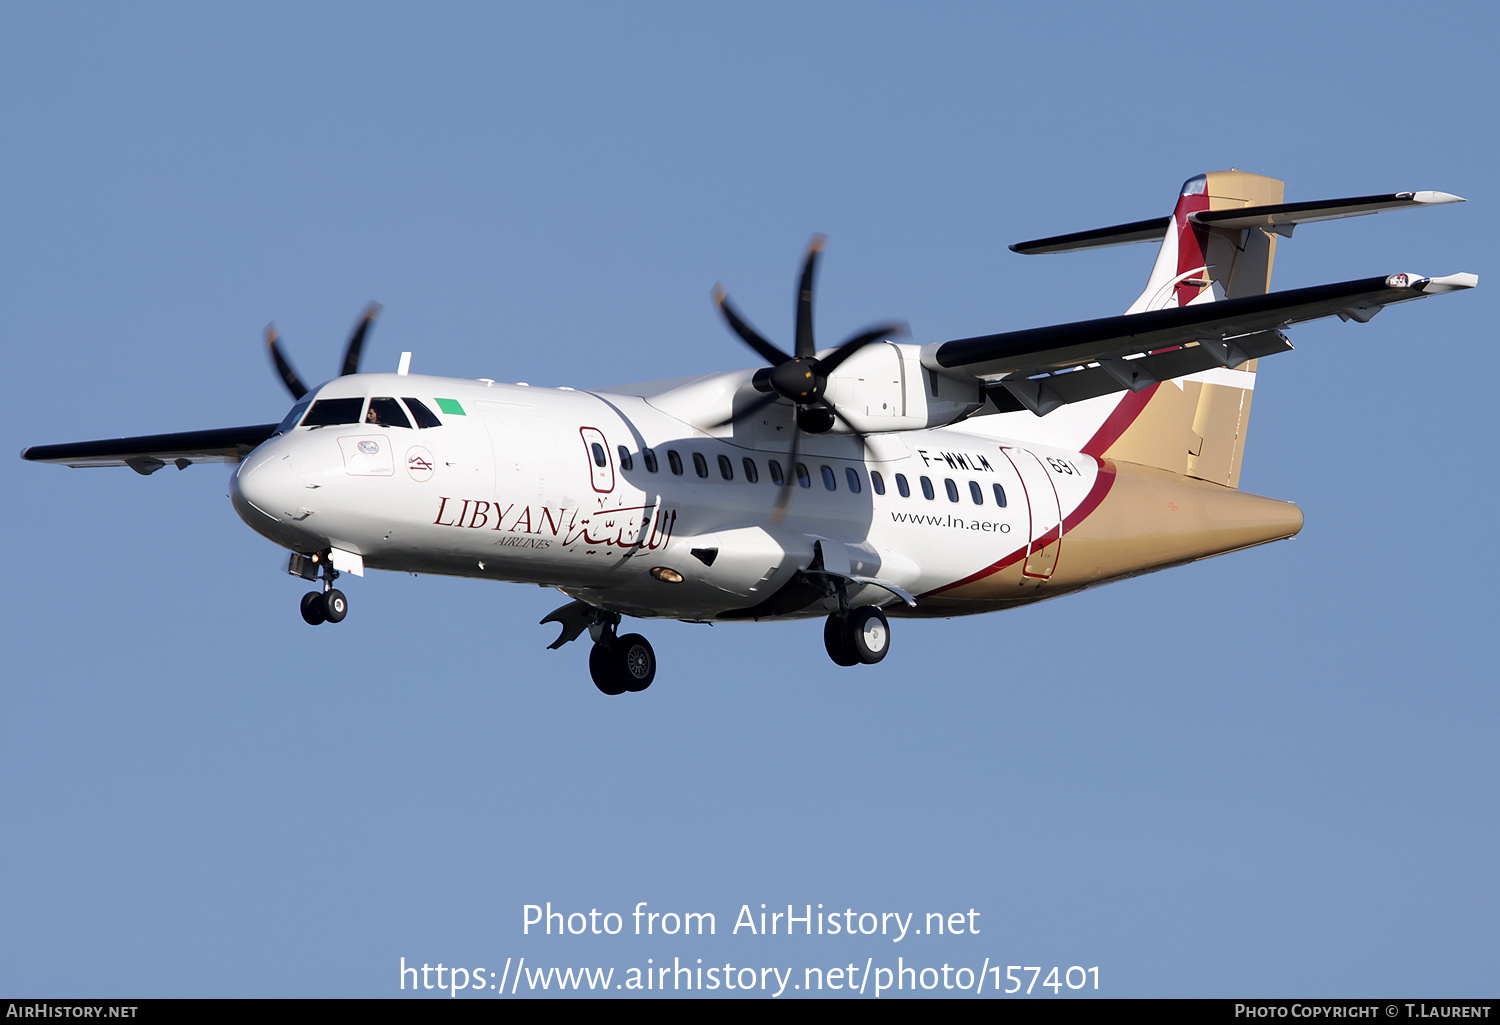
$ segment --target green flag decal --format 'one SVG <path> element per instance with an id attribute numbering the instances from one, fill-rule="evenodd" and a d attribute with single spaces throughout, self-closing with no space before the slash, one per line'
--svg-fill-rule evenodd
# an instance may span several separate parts
<path id="1" fill-rule="evenodd" d="M 448 414 L 457 415 L 466 415 L 464 409 L 457 400 L 444 398 L 437 398 L 436 401 L 441 411 Z"/>

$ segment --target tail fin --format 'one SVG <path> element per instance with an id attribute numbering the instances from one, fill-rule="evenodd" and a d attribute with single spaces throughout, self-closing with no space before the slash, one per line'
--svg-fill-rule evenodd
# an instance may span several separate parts
<path id="1" fill-rule="evenodd" d="M 1195 215 L 1282 204 L 1284 182 L 1263 176 L 1231 170 L 1199 175 L 1184 183 L 1145 290 L 1126 312 L 1133 313 L 1268 292 L 1275 252 L 1276 236 L 1264 230 L 1219 227 L 1199 221 Z"/>
<path id="2" fill-rule="evenodd" d="M 1194 215 L 1281 204 L 1285 183 L 1268 177 L 1232 170 L 1198 175 L 1184 183 L 1145 290 L 1126 312 L 1132 313 L 1267 293 L 1278 240 L 1273 229 L 1220 227 L 1198 221 Z M 1238 486 L 1257 363 L 1253 359 L 1232 370 L 1227 368 L 1159 385 L 1124 397 L 1110 420 L 1125 426 L 1097 455 L 1148 465 L 1234 488 Z"/>
<path id="3" fill-rule="evenodd" d="M 1464 201 L 1460 197 L 1440 192 L 1408 192 L 1289 203 L 1282 202 L 1283 182 L 1259 175 L 1232 170 L 1199 175 L 1183 183 L 1173 215 L 1016 243 L 1009 248 L 1024 255 L 1068 252 L 1162 239 L 1161 247 L 1145 290 L 1126 315 L 1267 293 L 1278 236 L 1290 237 L 1298 224 Z M 1256 360 L 1236 364 L 1225 358 L 1228 365 L 1159 384 L 1109 375 L 1131 390 L 1118 399 L 1104 395 L 1078 399 L 1080 414 L 1060 428 L 1061 444 L 1078 445 L 1078 432 L 1092 430 L 1082 452 L 1142 464 L 1237 488 L 1255 378 Z M 1342 311 L 1339 317 L 1365 319 L 1358 311 Z M 1472 287 L 1472 275 L 1461 285 L 1455 277 L 1452 287 Z M 1038 417 L 1048 410 L 1032 407 Z"/>

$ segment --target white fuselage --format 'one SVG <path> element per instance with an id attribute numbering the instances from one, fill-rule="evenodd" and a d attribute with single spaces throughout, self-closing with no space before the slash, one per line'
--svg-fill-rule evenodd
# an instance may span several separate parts
<path id="1" fill-rule="evenodd" d="M 900 590 L 923 596 L 1018 554 L 1036 586 L 987 608 L 1038 598 L 1058 555 L 1028 560 L 1028 550 L 1084 503 L 1102 475 L 1100 461 L 1077 453 L 1004 443 L 951 428 L 874 434 L 865 442 L 848 434 L 802 435 L 795 465 L 788 465 L 790 411 L 776 406 L 760 421 L 714 436 L 639 396 L 392 374 L 362 374 L 329 382 L 313 398 L 415 397 L 438 413 L 442 425 L 425 428 L 353 423 L 287 429 L 256 449 L 234 474 L 231 494 L 238 513 L 257 531 L 295 552 L 336 550 L 358 554 L 367 567 L 549 584 L 610 611 L 699 621 L 757 607 L 813 563 L 852 580 L 852 604 L 889 604 Z M 780 522 L 773 512 L 782 486 L 793 491 Z M 681 573 L 681 582 L 659 580 L 658 567 Z M 754 614 L 825 615 L 820 605 L 795 612 Z"/>

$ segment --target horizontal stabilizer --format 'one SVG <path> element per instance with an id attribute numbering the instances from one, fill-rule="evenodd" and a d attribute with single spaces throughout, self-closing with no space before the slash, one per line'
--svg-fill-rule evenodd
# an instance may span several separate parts
<path id="1" fill-rule="evenodd" d="M 1189 215 L 1189 221 L 1207 227 L 1234 230 L 1260 227 L 1289 237 L 1297 224 L 1366 215 L 1388 210 L 1405 209 L 1466 201 L 1461 197 L 1437 191 L 1422 191 L 1292 203 L 1285 203 L 1196 212 Z M 1173 219 L 1169 216 L 1037 239 L 1009 246 L 1012 251 L 1025 255 L 1050 254 L 1161 240 L 1171 226 Z"/>
<path id="2" fill-rule="evenodd" d="M 959 370 L 988 381 L 1062 371 L 1078 372 L 1076 368 L 1103 361 L 1137 362 L 1143 355 L 1197 343 L 1222 354 L 1216 365 L 1234 365 L 1233 346 L 1211 345 L 1274 332 L 1293 324 L 1337 315 L 1363 322 L 1387 305 L 1477 285 L 1477 276 L 1461 273 L 1442 278 L 1424 278 L 1406 273 L 1278 292 L 958 340 L 924 346 L 922 357 L 925 366 L 951 374 Z M 1150 374 L 1160 381 L 1179 374 L 1165 367 Z M 1122 371 L 1120 364 L 1111 362 L 1114 371 Z"/>
<path id="3" fill-rule="evenodd" d="M 1125 224 L 1055 236 L 1014 244 L 1009 247 L 1012 251 L 1025 255 L 1036 255 L 1074 251 L 1153 241 L 1158 241 L 1163 238 L 1172 221 L 1170 215 Z"/>
<path id="4" fill-rule="evenodd" d="M 1211 227 L 1232 229 L 1263 228 L 1289 236 L 1296 224 L 1367 215 L 1383 211 L 1466 201 L 1461 197 L 1441 192 L 1426 191 L 1258 206 L 1193 213 L 1188 220 Z"/>
<path id="5" fill-rule="evenodd" d="M 253 449 L 268 439 L 277 430 L 278 424 L 249 426 L 29 447 L 21 453 L 23 460 L 54 463 L 77 467 L 128 466 L 144 475 L 154 472 L 169 463 L 175 463 L 180 469 L 194 463 L 207 462 L 239 463 Z"/>

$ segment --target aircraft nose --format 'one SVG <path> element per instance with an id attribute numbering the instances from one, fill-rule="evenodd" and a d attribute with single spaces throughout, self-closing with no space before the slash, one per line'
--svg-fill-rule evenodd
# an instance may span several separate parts
<path id="1" fill-rule="evenodd" d="M 256 451 L 242 464 L 231 479 L 231 500 L 241 518 L 253 526 L 261 516 L 277 524 L 298 516 L 305 502 L 305 482 L 302 468 L 290 452 L 279 451 L 273 446 L 269 452 Z"/>

